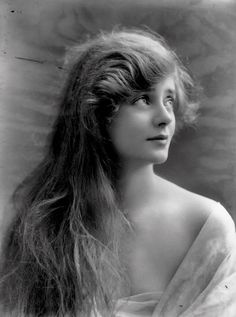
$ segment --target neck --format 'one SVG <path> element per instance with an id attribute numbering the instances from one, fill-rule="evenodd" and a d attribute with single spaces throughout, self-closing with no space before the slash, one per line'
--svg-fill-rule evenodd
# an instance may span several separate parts
<path id="1" fill-rule="evenodd" d="M 119 185 L 119 189 L 121 196 L 121 200 L 122 208 L 128 210 L 137 207 L 139 207 L 147 203 L 153 196 L 155 188 L 155 185 L 157 181 L 157 176 L 154 172 L 153 168 L 155 164 L 146 164 L 138 162 L 126 162 L 121 169 L 121 172 L 118 187 Z"/>

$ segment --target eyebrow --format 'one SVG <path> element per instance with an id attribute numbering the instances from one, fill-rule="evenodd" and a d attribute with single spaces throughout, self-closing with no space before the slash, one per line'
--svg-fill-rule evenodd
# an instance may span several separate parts
<path id="1" fill-rule="evenodd" d="M 175 95 L 176 95 L 176 89 L 169 89 L 171 88 L 167 89 L 167 93 L 169 93 Z"/>
<path id="2" fill-rule="evenodd" d="M 174 95 L 176 98 L 177 92 L 175 88 L 174 89 L 170 88 L 169 88 L 166 90 L 166 93 Z M 148 93 L 152 93 L 151 94 L 155 92 L 155 88 L 153 87 L 151 87 L 145 91 Z"/>

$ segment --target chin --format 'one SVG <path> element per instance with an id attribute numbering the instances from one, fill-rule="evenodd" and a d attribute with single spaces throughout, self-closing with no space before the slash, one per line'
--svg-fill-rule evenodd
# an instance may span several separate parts
<path id="1" fill-rule="evenodd" d="M 162 164 L 166 162 L 168 158 L 168 154 L 162 154 L 164 155 L 160 155 L 153 157 L 152 162 L 152 163 L 157 164 Z"/>
<path id="2" fill-rule="evenodd" d="M 167 157 L 159 160 L 154 161 L 153 163 L 157 165 L 159 165 L 165 163 L 167 161 Z"/>

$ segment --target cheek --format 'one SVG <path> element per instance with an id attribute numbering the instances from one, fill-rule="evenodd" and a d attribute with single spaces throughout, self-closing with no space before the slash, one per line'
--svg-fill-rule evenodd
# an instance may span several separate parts
<path id="1" fill-rule="evenodd" d="M 176 126 L 176 119 L 174 113 L 173 116 L 171 124 L 171 131 L 172 137 L 174 135 Z"/>
<path id="2" fill-rule="evenodd" d="M 167 127 L 169 134 L 171 138 L 174 136 L 176 127 L 176 119 L 174 111 L 171 113 L 171 120 Z"/>
<path id="3" fill-rule="evenodd" d="M 144 132 L 146 132 L 142 130 L 143 125 L 142 123 L 143 119 L 142 117 L 138 118 L 137 116 L 133 116 L 131 117 L 127 114 L 119 117 L 114 120 L 110 127 L 109 133 L 113 144 L 118 151 L 119 152 L 128 152 L 134 150 L 134 148 L 140 144 L 140 141 L 144 139 Z"/>
<path id="4" fill-rule="evenodd" d="M 137 131 L 136 126 L 134 126 L 129 122 L 128 122 L 123 121 L 123 122 L 118 124 L 116 123 L 112 128 L 110 132 L 111 139 L 114 145 L 119 148 L 126 147 L 128 147 L 133 141 L 134 143 L 137 138 Z"/>

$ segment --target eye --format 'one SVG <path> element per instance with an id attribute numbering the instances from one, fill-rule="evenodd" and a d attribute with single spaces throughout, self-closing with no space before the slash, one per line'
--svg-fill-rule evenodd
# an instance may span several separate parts
<path id="1" fill-rule="evenodd" d="M 175 98 L 172 96 L 168 96 L 166 97 L 164 102 L 166 106 L 168 106 L 173 107 L 175 103 Z"/>
<path id="2" fill-rule="evenodd" d="M 132 104 L 137 105 L 149 105 L 150 103 L 150 97 L 146 94 L 139 96 L 132 101 Z"/>

